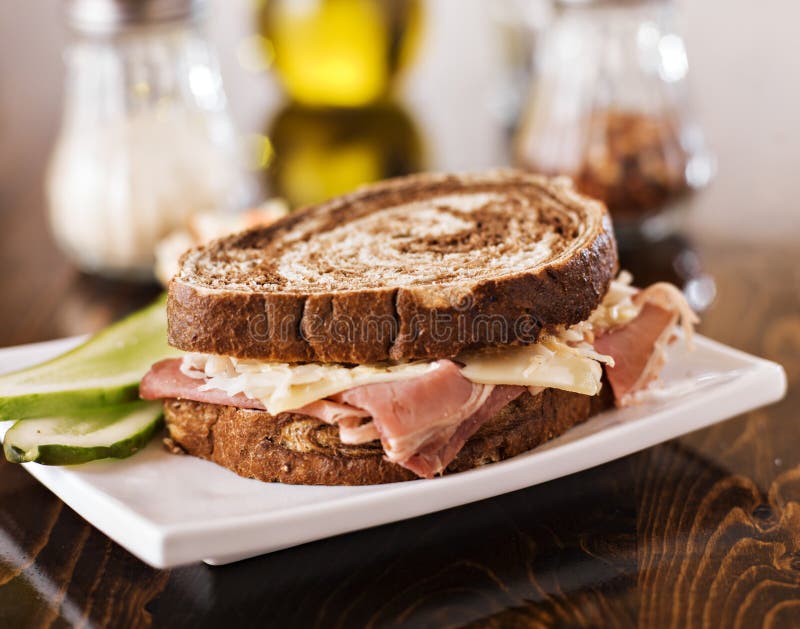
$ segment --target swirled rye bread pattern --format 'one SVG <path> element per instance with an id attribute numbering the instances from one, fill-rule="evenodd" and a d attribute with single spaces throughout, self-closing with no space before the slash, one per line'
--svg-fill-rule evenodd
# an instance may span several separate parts
<path id="1" fill-rule="evenodd" d="M 535 342 L 543 328 L 580 322 L 598 305 L 617 269 L 617 255 L 610 220 L 604 205 L 575 193 L 568 180 L 547 178 L 511 171 L 497 171 L 474 176 L 422 175 L 387 181 L 320 205 L 308 207 L 271 226 L 233 235 L 187 252 L 170 287 L 168 310 L 170 343 L 183 350 L 273 361 L 363 363 L 391 360 L 431 359 L 455 356 L 463 351 L 502 345 Z"/>

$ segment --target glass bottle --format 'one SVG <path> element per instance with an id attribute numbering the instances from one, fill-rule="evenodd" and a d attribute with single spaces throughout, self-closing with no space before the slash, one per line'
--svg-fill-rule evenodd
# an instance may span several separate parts
<path id="1" fill-rule="evenodd" d="M 66 67 L 65 98 L 61 128 L 50 162 L 47 183 L 51 227 L 60 246 L 82 270 L 129 279 L 151 279 L 154 248 L 161 238 L 184 223 L 194 212 L 237 208 L 249 201 L 250 188 L 244 173 L 238 139 L 229 114 L 215 54 L 205 36 L 199 19 L 204 3 L 198 0 L 72 0 L 66 4 L 66 18 L 72 34 L 64 55 Z"/>
<path id="2" fill-rule="evenodd" d="M 271 122 L 267 134 L 274 149 L 274 159 L 268 171 L 270 190 L 294 207 L 315 203 L 352 190 L 362 184 L 420 171 L 424 166 L 424 148 L 423 141 L 415 121 L 401 105 L 389 100 L 360 108 L 312 108 L 291 102 L 280 110 Z"/>
<path id="3" fill-rule="evenodd" d="M 713 175 L 714 161 L 706 149 L 702 133 L 689 112 L 687 101 L 688 58 L 683 40 L 677 28 L 675 6 L 668 0 L 588 0 L 583 2 L 559 0 L 550 26 L 542 36 L 536 58 L 537 65 L 529 101 L 515 142 L 516 161 L 523 166 L 543 173 L 572 175 L 579 190 L 604 201 L 612 212 L 619 237 L 639 235 L 660 222 L 654 220 L 668 209 L 680 207 L 690 191 L 704 186 Z"/>
<path id="4" fill-rule="evenodd" d="M 399 72 L 410 60 L 419 38 L 421 15 L 419 0 L 261 0 L 260 29 L 269 45 L 268 55 L 274 58 L 274 67 L 285 89 L 292 99 L 306 106 L 358 107 L 373 103 L 386 96 Z"/>

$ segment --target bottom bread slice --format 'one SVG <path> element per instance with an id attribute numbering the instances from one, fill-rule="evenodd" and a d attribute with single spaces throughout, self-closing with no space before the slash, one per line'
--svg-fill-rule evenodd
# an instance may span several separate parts
<path id="1" fill-rule="evenodd" d="M 169 399 L 164 401 L 165 419 L 169 437 L 165 441 L 174 452 L 183 452 L 212 461 L 246 477 L 268 482 L 323 485 L 362 485 L 388 483 L 416 479 L 414 473 L 385 459 L 379 441 L 357 446 L 341 444 L 337 428 L 312 417 L 293 413 L 284 413 L 274 416 L 262 411 L 183 400 Z M 444 473 L 454 473 L 513 457 L 552 439 L 611 405 L 610 395 L 589 396 L 552 389 L 546 389 L 537 395 L 523 394 L 503 408 L 471 437 Z"/>

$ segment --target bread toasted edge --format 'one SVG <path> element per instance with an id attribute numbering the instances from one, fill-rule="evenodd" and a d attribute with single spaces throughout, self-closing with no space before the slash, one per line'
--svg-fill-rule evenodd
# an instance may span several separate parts
<path id="1" fill-rule="evenodd" d="M 268 412 L 182 400 L 164 400 L 164 407 L 169 446 L 176 452 L 182 452 L 214 462 L 242 476 L 268 482 L 314 485 L 371 485 L 418 479 L 414 473 L 386 460 L 378 442 L 355 446 L 344 445 L 339 440 L 337 428 L 310 417 L 293 413 L 283 413 L 273 417 Z M 612 405 L 607 385 L 602 394 L 593 397 L 549 388 L 535 396 L 526 392 L 503 408 L 469 439 L 456 458 L 446 469 L 447 474 L 463 471 L 516 456 L 558 436 Z"/>
<path id="2" fill-rule="evenodd" d="M 602 204 L 580 195 L 562 182 L 514 171 L 499 171 L 493 175 L 510 184 L 532 182 L 539 186 L 552 182 L 551 194 L 567 205 L 593 204 L 602 212 L 600 227 L 585 247 L 570 258 L 534 271 L 487 278 L 472 283 L 467 290 L 446 291 L 435 285 L 304 294 L 287 292 L 253 293 L 212 289 L 176 278 L 170 283 L 167 309 L 169 344 L 186 351 L 234 356 L 239 358 L 291 362 L 369 363 L 390 360 L 429 360 L 455 356 L 464 351 L 476 350 L 508 343 L 534 342 L 542 330 L 557 325 L 571 325 L 586 319 L 600 302 L 618 269 L 616 244 L 609 215 Z M 381 195 L 382 190 L 393 195 L 412 194 L 415 189 L 452 182 L 469 184 L 473 177 L 445 177 L 437 175 L 418 175 L 381 182 L 325 205 L 332 207 Z M 456 321 L 451 330 L 463 330 L 458 334 L 442 334 L 431 324 L 436 321 Z M 503 319 L 507 338 L 498 335 L 493 322 Z M 306 208 L 283 220 L 297 221 Z M 225 247 L 225 238 L 208 246 Z M 366 316 L 375 324 L 362 326 Z"/>

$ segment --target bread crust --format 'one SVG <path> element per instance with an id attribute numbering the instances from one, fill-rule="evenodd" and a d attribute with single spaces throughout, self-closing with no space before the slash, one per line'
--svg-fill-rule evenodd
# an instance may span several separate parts
<path id="1" fill-rule="evenodd" d="M 268 412 L 182 400 L 164 400 L 165 418 L 169 436 L 168 442 L 174 451 L 181 451 L 216 463 L 242 476 L 268 482 L 317 485 L 370 485 L 417 479 L 414 473 L 386 460 L 378 441 L 358 446 L 343 445 L 339 439 L 337 428 L 307 416 L 289 413 L 272 416 Z M 611 407 L 610 388 L 606 386 L 603 394 L 593 397 L 549 388 L 535 396 L 526 392 L 503 408 L 468 440 L 456 458 L 446 469 L 447 474 L 463 471 L 516 456 L 554 438 L 598 412 Z"/>
<path id="2" fill-rule="evenodd" d="M 325 362 L 356 363 L 453 357 L 461 352 L 500 345 L 534 342 L 544 328 L 582 322 L 600 302 L 617 270 L 617 251 L 610 220 L 604 205 L 577 194 L 568 182 L 514 171 L 498 171 L 474 176 L 420 175 L 386 181 L 323 204 L 300 210 L 274 225 L 223 238 L 184 254 L 180 273 L 170 283 L 168 304 L 169 342 L 182 350 L 282 362 Z M 443 269 L 444 279 L 383 286 L 354 278 L 350 284 L 342 281 L 330 288 L 288 284 L 267 262 L 297 230 L 311 223 L 322 233 L 382 209 L 443 196 L 485 193 L 509 199 L 508 216 L 527 207 L 545 207 L 537 220 L 558 231 L 568 245 L 577 225 L 587 227 L 574 249 L 548 263 L 480 276 L 480 268 L 467 280 L 447 280 L 447 269 Z M 481 228 L 465 232 L 461 241 L 432 242 L 436 252 L 479 247 L 472 240 L 505 243 L 508 235 L 477 224 Z M 226 268 L 236 281 L 223 277 Z M 564 217 L 575 217 L 575 223 L 565 223 Z"/>

